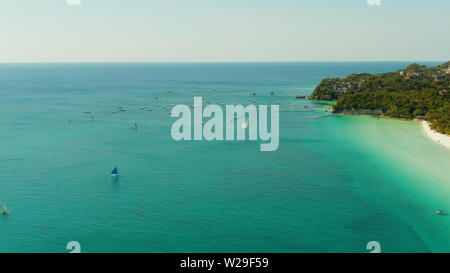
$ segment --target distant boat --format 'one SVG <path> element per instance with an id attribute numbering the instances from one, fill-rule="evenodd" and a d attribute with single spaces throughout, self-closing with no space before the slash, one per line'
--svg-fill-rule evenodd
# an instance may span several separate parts
<path id="1" fill-rule="evenodd" d="M 114 178 L 118 178 L 119 176 L 118 168 L 116 166 L 111 172 L 112 177 Z"/>
<path id="2" fill-rule="evenodd" d="M 273 90 L 272 92 L 271 90 L 270 95 L 273 96 L 274 94 Z"/>
<path id="3" fill-rule="evenodd" d="M 440 209 L 436 211 L 436 214 L 441 215 L 447 215 L 448 213 L 448 211 L 446 210 Z"/>
<path id="4" fill-rule="evenodd" d="M 138 127 L 137 123 L 134 123 L 134 126 L 130 127 L 133 129 L 138 129 Z"/>
<path id="5" fill-rule="evenodd" d="M 12 212 L 8 210 L 5 203 L 3 205 L 2 215 L 7 215 L 11 213 Z"/>
<path id="6" fill-rule="evenodd" d="M 296 95 L 296 98 L 299 99 L 304 99 L 307 97 L 303 95 Z"/>

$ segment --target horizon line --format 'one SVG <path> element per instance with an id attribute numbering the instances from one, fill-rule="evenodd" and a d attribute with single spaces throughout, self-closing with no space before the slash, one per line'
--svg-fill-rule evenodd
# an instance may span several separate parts
<path id="1" fill-rule="evenodd" d="M 449 60 L 383 60 L 379 61 L 369 60 L 344 60 L 340 61 L 330 60 L 331 61 L 323 60 L 314 60 L 310 61 L 53 61 L 41 61 L 29 61 L 7 62 L 0 62 L 0 64 L 148 64 L 152 63 L 159 64 L 171 63 L 176 64 L 180 64 L 184 63 L 187 64 L 220 63 L 385 63 L 389 62 L 393 63 L 406 62 L 417 63 L 422 62 L 446 62 Z"/>

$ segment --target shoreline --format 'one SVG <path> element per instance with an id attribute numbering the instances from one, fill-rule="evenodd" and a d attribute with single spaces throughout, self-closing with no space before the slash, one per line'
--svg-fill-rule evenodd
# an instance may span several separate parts
<path id="1" fill-rule="evenodd" d="M 422 128 L 428 138 L 429 138 L 438 144 L 448 149 L 450 149 L 450 136 L 445 134 L 439 133 L 431 129 L 427 121 L 419 119 L 415 119 L 411 120 L 402 118 L 394 118 L 386 116 L 373 114 L 360 113 L 350 112 L 342 112 L 338 113 L 333 113 L 336 115 L 344 115 L 369 116 L 386 119 L 391 119 L 407 121 L 421 122 L 422 124 Z"/>
<path id="2" fill-rule="evenodd" d="M 427 121 L 422 121 L 422 127 L 428 137 L 437 143 L 446 148 L 450 149 L 450 136 L 443 134 L 437 132 L 431 129 Z"/>

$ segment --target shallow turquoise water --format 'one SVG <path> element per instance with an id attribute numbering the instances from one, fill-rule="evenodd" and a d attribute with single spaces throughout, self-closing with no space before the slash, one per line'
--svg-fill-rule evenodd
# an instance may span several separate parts
<path id="1" fill-rule="evenodd" d="M 402 63 L 309 63 L 261 64 L 2 64 L 0 70 L 0 202 L 6 202 L 13 214 L 0 218 L 1 252 L 66 252 L 66 242 L 80 241 L 83 252 L 368 252 L 365 248 L 368 241 L 379 241 L 384 252 L 450 252 L 450 217 L 439 217 L 433 213 L 437 208 L 450 208 L 450 152 L 428 139 L 418 123 L 359 116 L 337 116 L 315 119 L 309 117 L 326 114 L 327 104 L 295 99 L 295 94 L 309 94 L 324 76 L 344 76 L 350 73 L 391 71 L 407 65 Z M 280 148 L 274 152 L 259 152 L 259 142 L 175 142 L 169 134 L 173 120 L 169 114 L 170 104 L 193 103 L 193 96 L 202 96 L 211 103 L 219 102 L 247 104 L 255 91 L 258 104 L 280 103 Z M 116 164 L 123 175 L 118 182 L 112 183 L 109 173 Z M 127 112 L 111 113 L 118 106 L 125 106 Z M 139 110 L 142 104 L 150 104 L 152 111 Z M 129 128 L 135 121 L 140 125 L 137 131 Z M 96 120 L 91 119 L 84 111 L 92 111 Z"/>

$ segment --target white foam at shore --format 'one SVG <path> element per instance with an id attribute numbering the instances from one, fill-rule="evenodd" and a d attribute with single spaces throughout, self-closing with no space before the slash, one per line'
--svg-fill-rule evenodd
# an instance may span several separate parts
<path id="1" fill-rule="evenodd" d="M 429 125 L 426 121 L 423 121 L 422 124 L 424 130 L 429 137 L 434 141 L 444 146 L 445 147 L 450 149 L 450 136 L 443 134 L 437 132 L 431 129 Z"/>

